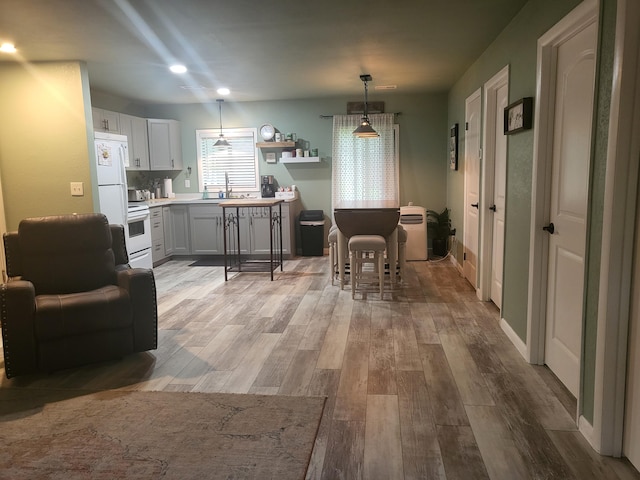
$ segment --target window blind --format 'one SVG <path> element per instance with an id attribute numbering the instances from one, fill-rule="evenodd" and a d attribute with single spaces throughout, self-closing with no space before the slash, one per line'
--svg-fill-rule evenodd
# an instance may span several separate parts
<path id="1" fill-rule="evenodd" d="M 215 147 L 214 144 L 219 140 L 220 129 L 212 129 L 196 130 L 198 153 L 199 185 L 202 192 L 206 186 L 209 191 L 225 190 L 225 173 L 228 174 L 230 186 L 235 191 L 259 191 L 256 139 L 257 134 L 256 129 L 245 128 L 247 129 L 223 129 L 224 137 L 232 147 L 228 148 Z"/>

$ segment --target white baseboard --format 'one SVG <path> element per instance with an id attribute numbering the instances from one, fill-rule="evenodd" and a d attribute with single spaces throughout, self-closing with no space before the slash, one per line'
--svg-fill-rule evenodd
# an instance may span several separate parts
<path id="1" fill-rule="evenodd" d="M 580 432 L 595 451 L 599 453 L 601 452 L 601 445 L 595 443 L 594 432 L 593 427 L 584 416 L 580 415 L 578 421 L 578 429 Z"/>
<path id="2" fill-rule="evenodd" d="M 452 264 L 456 269 L 459 273 L 461 275 L 463 275 L 463 272 L 462 265 L 458 263 L 456 258 L 452 255 L 450 255 L 450 260 Z"/>
<path id="3" fill-rule="evenodd" d="M 509 339 L 516 348 L 523 358 L 528 361 L 527 351 L 527 347 L 525 342 L 523 342 L 520 338 L 506 321 L 503 317 L 500 320 L 500 326 Z"/>

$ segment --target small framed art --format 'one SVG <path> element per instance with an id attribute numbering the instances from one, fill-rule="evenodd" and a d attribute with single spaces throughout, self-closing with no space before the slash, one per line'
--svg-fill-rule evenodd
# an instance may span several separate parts
<path id="1" fill-rule="evenodd" d="M 524 130 L 532 128 L 532 119 L 533 97 L 525 97 L 511 104 L 504 109 L 504 134 L 512 134 Z"/>
<path id="2" fill-rule="evenodd" d="M 449 149 L 449 161 L 450 169 L 454 170 L 458 170 L 458 125 L 457 123 L 452 126 L 450 130 Z"/>

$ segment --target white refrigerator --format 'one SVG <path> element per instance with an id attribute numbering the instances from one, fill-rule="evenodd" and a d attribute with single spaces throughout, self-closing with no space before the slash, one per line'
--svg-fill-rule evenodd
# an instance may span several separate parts
<path id="1" fill-rule="evenodd" d="M 97 162 L 97 171 L 100 212 L 106 215 L 110 224 L 119 224 L 127 227 L 128 194 L 125 167 L 129 164 L 127 136 L 101 132 L 95 132 L 95 150 Z"/>

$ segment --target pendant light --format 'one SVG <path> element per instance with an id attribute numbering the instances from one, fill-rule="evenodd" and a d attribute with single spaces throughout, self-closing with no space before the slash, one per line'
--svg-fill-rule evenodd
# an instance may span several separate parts
<path id="1" fill-rule="evenodd" d="M 222 130 L 222 121 L 221 106 L 223 101 L 224 103 L 224 99 L 218 99 L 216 100 L 218 103 L 219 107 L 220 129 L 220 133 L 219 138 L 214 145 L 214 147 L 228 148 L 232 147 L 224 137 Z"/>
<path id="2" fill-rule="evenodd" d="M 356 137 L 363 138 L 368 138 L 379 137 L 379 134 L 371 127 L 370 122 L 368 118 L 368 91 L 367 82 L 372 80 L 371 74 L 364 74 L 359 76 L 364 84 L 365 99 L 364 104 L 364 114 L 361 120 L 361 125 L 352 132 Z"/>

